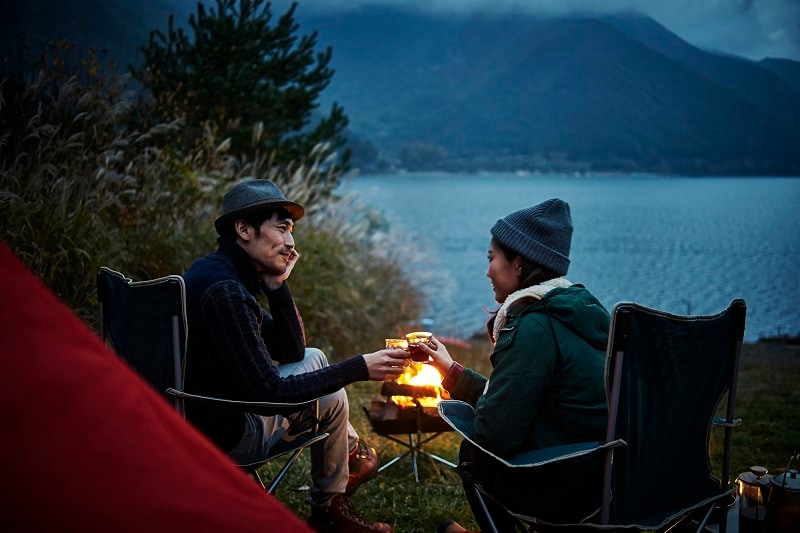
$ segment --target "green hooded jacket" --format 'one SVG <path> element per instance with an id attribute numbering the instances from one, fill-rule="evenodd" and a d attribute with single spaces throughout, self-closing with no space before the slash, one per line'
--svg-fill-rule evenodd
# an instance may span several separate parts
<path id="1" fill-rule="evenodd" d="M 607 418 L 607 406 L 604 382 L 606 348 L 609 326 L 609 314 L 600 302 L 580 284 L 568 287 L 552 289 L 542 300 L 531 299 L 518 302 L 509 310 L 507 322 L 501 330 L 490 358 L 493 368 L 490 380 L 466 368 L 450 392 L 452 398 L 468 402 L 476 408 L 475 441 L 496 455 L 506 458 L 523 451 L 571 443 L 604 440 Z"/>

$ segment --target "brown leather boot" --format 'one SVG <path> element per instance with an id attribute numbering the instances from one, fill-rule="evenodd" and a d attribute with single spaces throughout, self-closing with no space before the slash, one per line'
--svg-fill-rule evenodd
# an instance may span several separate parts
<path id="1" fill-rule="evenodd" d="M 379 460 L 375 449 L 368 446 L 360 439 L 357 448 L 349 454 L 348 460 L 349 466 L 349 477 L 345 492 L 345 495 L 349 496 L 353 494 L 361 484 L 372 479 L 377 476 L 379 465 Z"/>
<path id="2" fill-rule="evenodd" d="M 354 505 L 344 494 L 337 494 L 327 508 L 313 508 L 308 523 L 317 533 L 348 533 L 365 532 L 392 533 L 393 529 L 388 524 L 377 522 L 369 522 L 363 519 L 358 515 Z"/>

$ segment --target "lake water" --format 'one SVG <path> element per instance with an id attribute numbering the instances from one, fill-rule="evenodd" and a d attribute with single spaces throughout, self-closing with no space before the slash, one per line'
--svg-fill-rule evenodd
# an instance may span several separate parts
<path id="1" fill-rule="evenodd" d="M 379 209 L 405 240 L 423 253 L 404 262 L 409 275 L 420 284 L 429 301 L 425 322 L 439 335 L 466 337 L 485 330 L 486 310 L 497 308 L 486 273 L 489 230 L 496 220 L 514 211 L 556 196 L 570 203 L 574 229 L 568 280 L 585 285 L 610 310 L 618 301 L 631 301 L 675 313 L 707 314 L 719 311 L 736 298 L 744 298 L 748 305 L 746 340 L 754 341 L 763 336 L 800 332 L 800 178 L 698 178 L 694 177 L 525 175 L 489 173 L 469 175 L 421 174 L 373 175 L 351 178 L 341 189 L 355 193 L 364 204 Z"/>

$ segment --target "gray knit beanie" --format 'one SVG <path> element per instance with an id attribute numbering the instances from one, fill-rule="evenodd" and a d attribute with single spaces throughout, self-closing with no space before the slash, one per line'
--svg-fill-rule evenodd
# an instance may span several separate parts
<path id="1" fill-rule="evenodd" d="M 552 270 L 561 276 L 567 273 L 570 261 L 569 256 L 573 228 L 568 204 L 560 199 L 550 199 L 540 204 L 516 211 L 497 221 L 491 230 L 491 234 L 498 241 L 530 261 Z"/>

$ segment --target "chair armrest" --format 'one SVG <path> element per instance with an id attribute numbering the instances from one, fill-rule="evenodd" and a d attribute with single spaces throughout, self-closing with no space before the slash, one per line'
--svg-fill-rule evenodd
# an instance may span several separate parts
<path id="1" fill-rule="evenodd" d="M 231 400 L 187 393 L 173 388 L 169 388 L 165 391 L 168 396 L 185 400 L 215 405 L 241 411 L 257 414 L 262 416 L 287 415 L 301 411 L 313 405 L 317 399 L 301 403 L 252 402 L 248 401 Z"/>
<path id="2" fill-rule="evenodd" d="M 726 418 L 716 417 L 712 421 L 712 427 L 736 427 L 742 424 L 742 419 L 733 419 L 729 423 Z"/>
<path id="3" fill-rule="evenodd" d="M 544 465 L 553 462 L 567 460 L 582 456 L 599 451 L 627 445 L 625 441 L 621 439 L 607 442 L 587 442 L 570 444 L 522 452 L 506 460 L 499 457 L 496 458 L 510 467 L 534 467 Z"/>
<path id="4" fill-rule="evenodd" d="M 461 401 L 453 400 L 444 400 L 439 403 L 438 410 L 441 418 L 475 446 L 502 463 L 511 468 L 535 467 L 558 461 L 568 460 L 602 450 L 627 445 L 622 439 L 606 442 L 594 442 L 576 443 L 541 449 L 522 452 L 510 458 L 500 457 L 482 447 L 474 441 L 474 409 L 471 405 Z"/>

